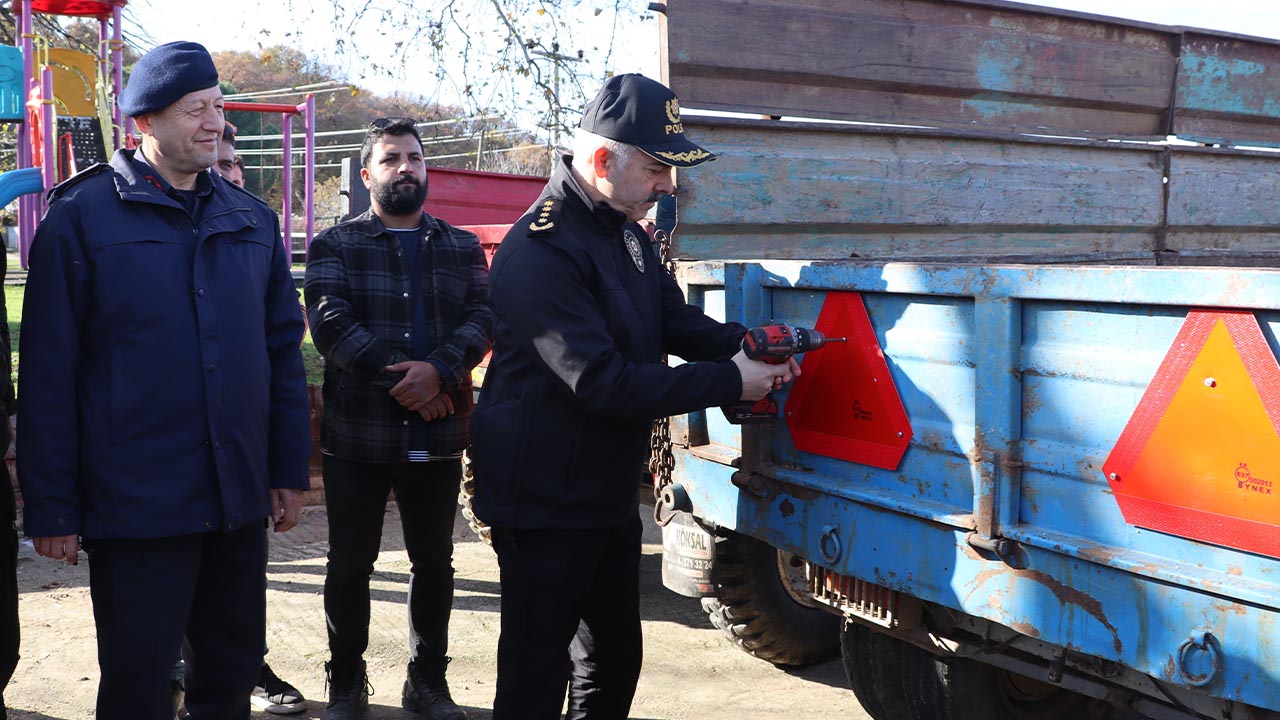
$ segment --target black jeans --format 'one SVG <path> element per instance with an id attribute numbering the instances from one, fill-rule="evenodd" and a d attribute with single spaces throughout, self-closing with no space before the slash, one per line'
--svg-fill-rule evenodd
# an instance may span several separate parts
<path id="1" fill-rule="evenodd" d="M 0 518 L 0 719 L 7 717 L 3 697 L 3 692 L 15 670 L 19 659 L 20 632 L 16 575 L 17 549 L 17 535 L 13 521 Z M 6 473 L 0 472 L 0 482 L 8 483 L 9 479 Z"/>
<path id="2" fill-rule="evenodd" d="M 325 496 L 329 528 L 329 547 L 324 596 L 331 661 L 337 667 L 348 667 L 360 661 L 367 646 L 370 609 L 369 582 L 380 548 L 384 515 L 389 492 L 393 488 L 402 523 L 404 544 L 411 564 L 408 597 L 411 660 L 443 675 L 453 594 L 452 535 L 461 475 L 461 460 L 393 464 L 357 463 L 326 455 L 323 461 Z"/>
<path id="3" fill-rule="evenodd" d="M 501 572 L 501 632 L 498 645 L 497 683 L 493 720 L 558 720 L 568 685 L 568 720 L 619 720 L 627 717 L 641 670 L 642 642 L 639 602 L 640 519 L 636 517 L 622 527 L 585 530 L 493 530 L 493 537 Z"/>
<path id="4" fill-rule="evenodd" d="M 187 636 L 186 705 L 194 720 L 248 720 L 249 697 L 258 677 L 265 635 L 266 533 L 264 522 L 254 522 L 230 532 L 141 540 L 85 540 L 90 566 L 90 588 L 98 639 L 98 655 L 101 674 L 97 703 L 97 720 L 171 720 L 173 715 L 169 681 L 176 649 Z"/>

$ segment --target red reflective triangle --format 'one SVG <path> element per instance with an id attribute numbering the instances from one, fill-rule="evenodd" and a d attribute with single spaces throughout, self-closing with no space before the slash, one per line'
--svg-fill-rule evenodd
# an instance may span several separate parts
<path id="1" fill-rule="evenodd" d="M 829 292 L 814 328 L 828 337 L 846 337 L 849 342 L 828 344 L 819 351 L 805 354 L 801 367 L 802 373 L 796 380 L 785 405 L 784 412 L 795 446 L 802 451 L 892 470 L 896 469 L 912 437 L 912 430 L 860 294 L 849 292 Z"/>

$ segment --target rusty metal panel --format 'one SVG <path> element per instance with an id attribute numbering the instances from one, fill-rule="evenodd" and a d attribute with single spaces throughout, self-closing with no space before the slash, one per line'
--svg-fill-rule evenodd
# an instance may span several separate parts
<path id="1" fill-rule="evenodd" d="M 1163 149 L 1142 145 L 1003 140 L 961 135 L 729 119 L 712 123 L 685 121 L 691 137 L 722 155 L 718 160 L 680 174 L 680 225 L 674 242 L 678 257 L 693 259 L 798 258 L 806 259 L 871 258 L 881 259 L 968 258 L 972 260 L 1034 258 L 1050 261 L 1151 258 L 1162 219 Z"/>
<path id="2" fill-rule="evenodd" d="M 929 0 L 789 0 L 785 3 L 748 0 L 670 0 L 663 43 L 669 83 L 687 107 L 758 114 L 956 127 L 981 127 L 995 131 L 1115 137 L 1166 135 L 1175 75 L 1178 34 L 1174 29 L 1003 3 Z"/>
<path id="3" fill-rule="evenodd" d="M 675 451 L 679 478 L 700 520 L 757 537 L 838 573 L 995 622 L 1056 648 L 1115 662 L 1164 681 L 1186 685 L 1189 671 L 1204 672 L 1182 657 L 1189 634 L 1213 632 L 1225 659 L 1206 695 L 1280 710 L 1277 634 L 1280 560 L 1134 527 L 1125 522 L 1100 467 L 1191 307 L 1254 307 L 1274 354 L 1280 319 L 1280 272 L 1221 269 L 985 267 L 892 263 L 773 261 L 765 263 L 725 263 L 726 317 L 753 325 L 765 318 L 804 324 L 819 314 L 825 291 L 858 291 L 877 305 L 871 316 L 898 388 L 910 388 L 909 415 L 943 420 L 914 438 L 901 470 L 887 471 L 800 451 L 776 433 L 744 438 L 744 457 L 751 457 L 751 444 L 769 443 L 772 463 L 719 464 L 680 448 Z M 994 509 L 1002 535 L 1016 545 L 999 558 L 966 541 L 968 531 Z M 970 486 L 973 514 L 945 516 L 956 504 L 956 495 L 940 495 L 938 485 Z M 760 481 L 749 494 L 732 481 L 734 472 L 752 473 Z M 852 608 L 867 617 L 883 617 L 875 597 Z M 952 462 L 934 465 L 935 438 L 945 443 Z M 1009 470 L 987 485 L 984 467 L 989 461 Z M 945 306 L 970 308 L 964 315 L 935 312 Z M 1139 690 L 1168 700 L 1165 690 L 1144 686 Z M 947 372 L 960 358 L 968 372 Z M 1111 668 L 1097 673 L 1114 681 Z"/>
<path id="4" fill-rule="evenodd" d="M 1174 131 L 1179 137 L 1217 143 L 1280 145 L 1280 43 L 1189 31 L 1184 38 L 1177 86 Z"/>
<path id="5" fill-rule="evenodd" d="M 1280 154 L 1240 153 L 1202 150 L 1173 152 L 1170 166 L 1167 249 L 1178 255 L 1179 264 L 1244 264 L 1270 266 L 1280 266 Z M 1253 262 L 1241 263 L 1244 258 L 1253 258 Z"/>

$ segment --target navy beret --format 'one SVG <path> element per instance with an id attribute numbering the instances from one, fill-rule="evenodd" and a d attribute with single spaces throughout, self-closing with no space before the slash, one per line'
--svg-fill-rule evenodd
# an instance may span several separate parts
<path id="1" fill-rule="evenodd" d="M 218 73 L 210 55 L 203 45 L 194 42 L 178 41 L 157 46 L 140 58 L 134 66 L 127 85 L 117 98 L 117 104 L 124 116 L 135 117 L 163 110 L 189 93 L 218 86 Z"/>
<path id="2" fill-rule="evenodd" d="M 598 94 L 586 107 L 580 123 L 581 128 L 597 135 L 637 147 L 646 154 L 668 165 L 679 167 L 691 167 L 716 158 L 714 154 L 689 140 L 685 135 L 680 113 L 679 101 L 672 91 L 660 83 L 642 75 L 633 73 L 614 76 L 608 79 Z"/>

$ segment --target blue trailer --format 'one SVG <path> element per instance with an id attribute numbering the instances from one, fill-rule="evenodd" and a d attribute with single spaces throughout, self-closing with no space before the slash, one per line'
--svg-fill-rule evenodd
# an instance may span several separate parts
<path id="1" fill-rule="evenodd" d="M 673 590 L 702 598 L 709 615 L 741 648 L 781 665 L 805 664 L 841 653 L 855 695 L 876 720 L 990 720 L 1069 717 L 1280 718 L 1280 506 L 1270 493 L 1280 477 L 1280 271 L 1280 154 L 1280 43 L 1207 31 L 1149 25 L 988 0 L 797 0 L 782 6 L 747 0 L 670 0 L 662 19 L 666 80 L 684 103 L 686 132 L 722 157 L 680 177 L 679 226 L 665 234 L 676 273 L 689 297 L 712 314 L 750 326 L 776 321 L 852 335 L 852 342 L 803 357 L 804 375 L 779 394 L 780 415 L 772 424 L 731 426 L 716 409 L 671 419 L 655 432 L 656 515 L 664 527 L 664 580 Z M 689 108 L 731 113 L 696 118 Z"/>

